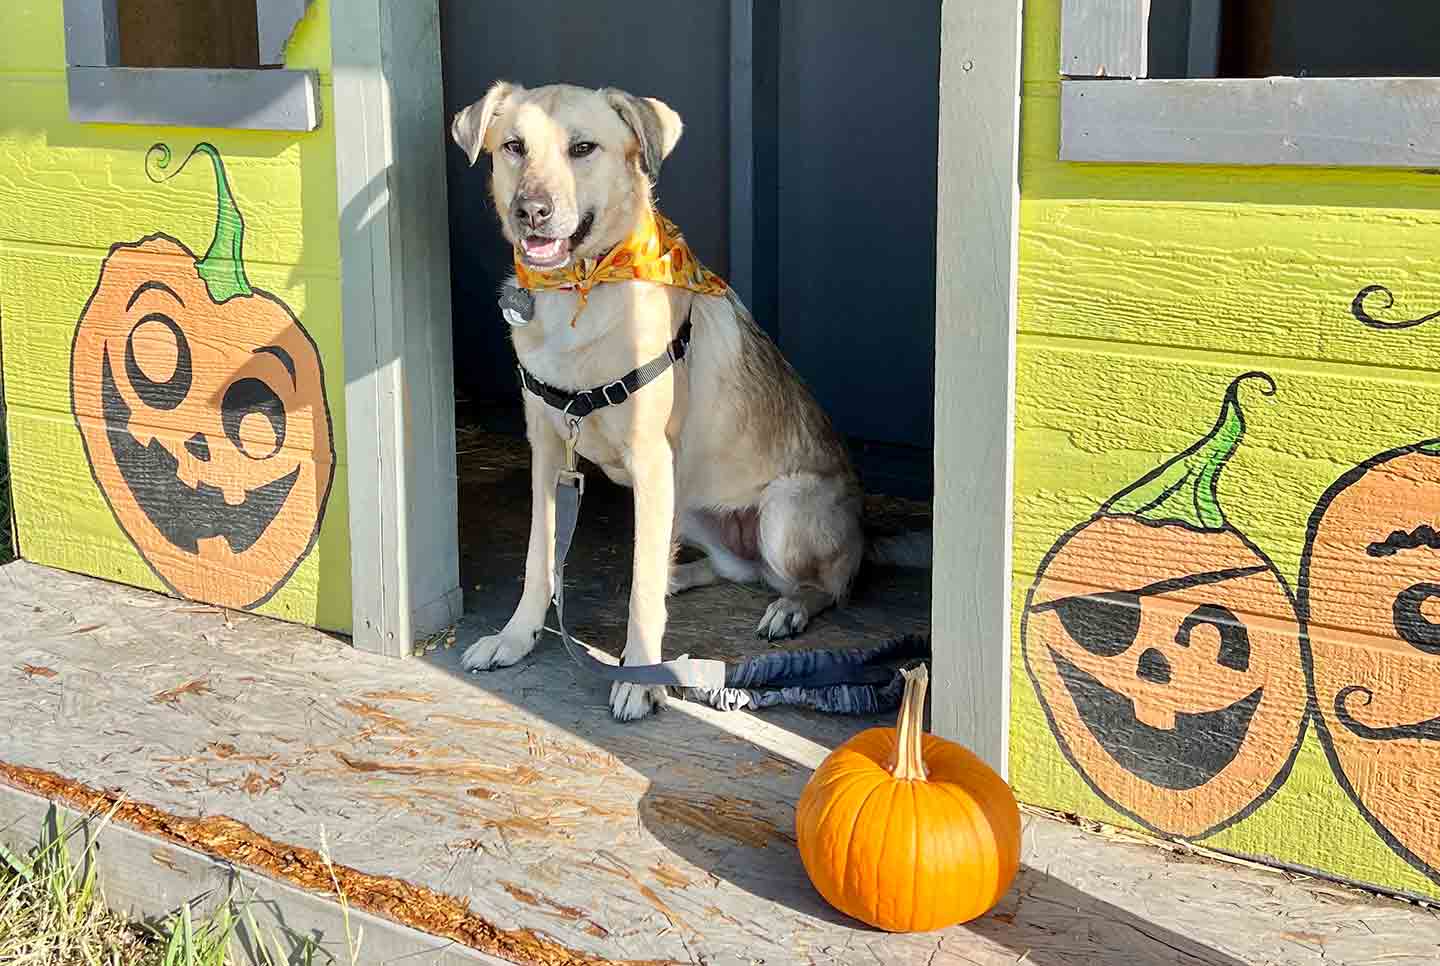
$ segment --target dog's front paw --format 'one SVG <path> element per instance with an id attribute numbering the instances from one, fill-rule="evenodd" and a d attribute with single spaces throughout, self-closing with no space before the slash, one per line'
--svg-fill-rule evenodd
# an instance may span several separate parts
<path id="1" fill-rule="evenodd" d="M 468 648 L 461 657 L 461 666 L 466 671 L 490 670 L 511 666 L 532 652 L 539 634 L 539 629 L 531 632 L 518 631 L 507 628 L 498 634 L 482 638 Z"/>
<path id="2" fill-rule="evenodd" d="M 667 693 L 664 687 L 650 687 L 622 682 L 614 682 L 612 686 L 610 703 L 614 718 L 619 721 L 636 721 L 666 705 Z"/>

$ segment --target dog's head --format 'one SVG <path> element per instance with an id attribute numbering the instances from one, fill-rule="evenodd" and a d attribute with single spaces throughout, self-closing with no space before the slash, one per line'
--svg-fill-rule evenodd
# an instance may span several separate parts
<path id="1" fill-rule="evenodd" d="M 493 155 L 491 191 L 504 234 L 528 266 L 542 270 L 562 267 L 574 259 L 597 257 L 627 238 L 652 202 L 651 190 L 661 165 L 680 137 L 683 124 L 678 114 L 658 99 L 637 97 L 615 89 L 589 90 L 563 84 L 530 90 L 504 81 L 495 83 L 482 99 L 456 114 L 451 135 L 474 165 L 483 151 Z"/>

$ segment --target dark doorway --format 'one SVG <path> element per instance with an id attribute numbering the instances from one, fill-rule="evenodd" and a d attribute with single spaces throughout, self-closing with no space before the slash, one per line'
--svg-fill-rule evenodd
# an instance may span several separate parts
<path id="1" fill-rule="evenodd" d="M 615 86 L 663 99 L 683 116 L 686 132 L 660 178 L 660 203 L 705 262 L 727 279 L 731 271 L 731 126 L 744 123 L 752 145 L 751 280 L 739 280 L 738 291 L 847 436 L 868 489 L 928 500 L 933 430 L 934 270 L 939 33 L 939 0 L 907 0 L 905 12 L 859 0 L 793 0 L 751 4 L 750 75 L 749 105 L 733 105 L 732 3 L 715 0 L 687 5 L 685 17 L 656 17 L 646 6 L 584 6 L 561 0 L 441 0 L 446 117 L 481 97 L 491 82 L 502 77 L 531 87 L 561 81 L 596 87 Z M 511 348 L 494 300 L 510 259 L 491 210 L 484 161 L 471 170 L 458 150 L 448 151 L 456 374 L 463 420 L 495 420 L 517 411 Z"/>

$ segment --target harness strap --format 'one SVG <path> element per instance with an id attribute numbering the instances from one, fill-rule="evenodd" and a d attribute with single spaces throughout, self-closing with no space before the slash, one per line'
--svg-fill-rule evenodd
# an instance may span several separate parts
<path id="1" fill-rule="evenodd" d="M 517 367 L 522 387 L 572 419 L 579 420 L 597 410 L 622 403 L 641 388 L 661 375 L 673 365 L 685 358 L 691 336 L 692 324 L 688 317 L 678 330 L 676 338 L 669 343 L 665 353 L 608 384 L 590 389 L 573 392 L 548 385 L 537 378 L 522 366 Z"/>

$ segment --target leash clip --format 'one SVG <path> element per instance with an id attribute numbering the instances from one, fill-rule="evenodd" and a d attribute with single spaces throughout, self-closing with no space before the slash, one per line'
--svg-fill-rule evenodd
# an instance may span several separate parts
<path id="1" fill-rule="evenodd" d="M 578 442 L 580 433 L 580 419 L 570 416 L 567 420 L 569 431 L 565 441 L 565 452 L 566 456 L 565 469 L 562 475 L 562 479 L 567 475 L 579 477 L 577 453 Z"/>

